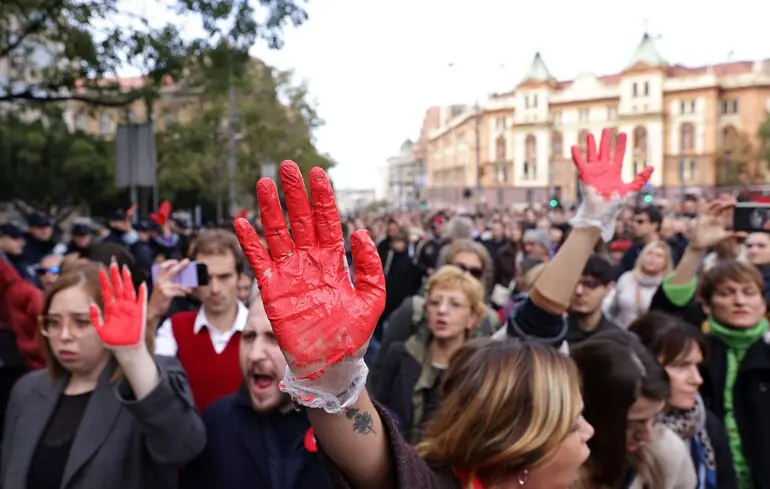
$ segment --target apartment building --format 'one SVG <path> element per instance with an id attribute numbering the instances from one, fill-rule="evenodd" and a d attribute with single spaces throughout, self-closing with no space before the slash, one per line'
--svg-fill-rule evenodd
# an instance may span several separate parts
<path id="1" fill-rule="evenodd" d="M 425 186 L 424 165 L 416 153 L 414 143 L 410 140 L 406 140 L 401 146 L 398 154 L 387 159 L 387 190 L 386 199 L 395 209 L 404 210 L 418 210 L 420 205 L 422 190 Z"/>
<path id="2" fill-rule="evenodd" d="M 605 126 L 628 134 L 624 173 L 625 180 L 645 166 L 656 168 L 650 183 L 657 195 L 674 196 L 685 187 L 731 186 L 752 183 L 764 183 L 767 178 L 764 163 L 759 161 L 757 131 L 767 118 L 770 107 L 770 60 L 732 62 L 692 68 L 669 63 L 660 55 L 653 38 L 645 34 L 623 70 L 614 74 L 599 76 L 584 73 L 572 80 L 560 81 L 553 78 L 541 54 L 536 54 L 524 77 L 513 91 L 493 96 L 480 107 L 455 107 L 431 108 L 426 116 L 432 123 L 419 142 L 426 150 L 427 198 L 432 205 L 443 205 L 463 194 L 464 189 L 475 188 L 480 177 L 484 201 L 491 207 L 516 203 L 544 203 L 555 193 L 565 200 L 572 200 L 576 194 L 576 173 L 569 154 L 572 145 L 582 146 L 589 131 L 598 136 Z"/>

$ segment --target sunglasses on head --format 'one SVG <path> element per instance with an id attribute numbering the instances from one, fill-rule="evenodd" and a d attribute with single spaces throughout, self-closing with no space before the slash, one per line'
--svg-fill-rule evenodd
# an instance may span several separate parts
<path id="1" fill-rule="evenodd" d="M 469 274 L 477 279 L 481 279 L 483 276 L 483 269 L 478 267 L 469 267 L 463 264 L 459 263 L 453 263 L 452 265 L 458 268 L 464 272 Z"/>

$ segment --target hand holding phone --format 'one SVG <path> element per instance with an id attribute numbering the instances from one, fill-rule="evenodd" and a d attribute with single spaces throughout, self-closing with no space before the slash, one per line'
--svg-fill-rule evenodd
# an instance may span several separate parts
<path id="1" fill-rule="evenodd" d="M 170 260 L 158 265 L 153 265 L 151 272 L 154 285 L 160 282 L 169 282 L 180 286 L 186 289 L 191 289 L 202 286 L 208 285 L 209 281 L 208 270 L 206 264 L 201 262 L 190 262 L 189 260 L 173 263 L 176 260 Z"/>

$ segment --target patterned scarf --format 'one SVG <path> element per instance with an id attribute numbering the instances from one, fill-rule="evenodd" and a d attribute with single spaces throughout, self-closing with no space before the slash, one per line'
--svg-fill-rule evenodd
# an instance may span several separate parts
<path id="1" fill-rule="evenodd" d="M 701 448 L 702 455 L 701 460 L 694 461 L 697 469 L 702 465 L 710 472 L 716 471 L 716 463 L 714 450 L 705 427 L 706 419 L 706 410 L 702 399 L 699 394 L 694 405 L 690 410 L 679 410 L 664 412 L 660 414 L 659 420 L 683 439 L 688 442 L 692 437 Z M 700 484 L 704 481 L 700 481 L 699 487 L 706 487 Z M 696 470 L 699 474 L 700 470 Z"/>

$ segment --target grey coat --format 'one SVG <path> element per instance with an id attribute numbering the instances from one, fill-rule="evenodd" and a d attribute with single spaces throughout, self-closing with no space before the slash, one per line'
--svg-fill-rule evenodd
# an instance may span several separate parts
<path id="1" fill-rule="evenodd" d="M 113 360 L 104 370 L 90 399 L 72 445 L 65 468 L 61 489 L 157 489 L 176 488 L 180 466 L 196 457 L 204 448 L 206 441 L 205 428 L 194 404 L 184 370 L 175 358 L 155 357 L 160 372 L 160 383 L 150 394 L 140 401 L 133 400 L 133 394 L 125 378 L 112 385 L 109 380 L 117 365 Z M 4 489 L 24 489 L 32 457 L 63 392 L 68 380 L 67 375 L 55 381 L 44 371 L 36 371 L 26 375 L 17 382 L 12 391 L 6 416 L 2 458 L 0 465 L 0 486 Z"/>

